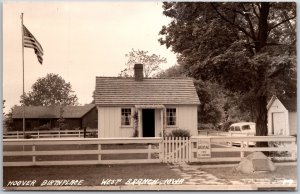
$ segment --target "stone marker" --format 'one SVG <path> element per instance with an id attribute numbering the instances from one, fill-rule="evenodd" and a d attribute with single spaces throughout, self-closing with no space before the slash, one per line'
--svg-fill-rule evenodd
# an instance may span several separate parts
<path id="1" fill-rule="evenodd" d="M 243 173 L 247 173 L 266 172 L 272 172 L 276 169 L 272 161 L 266 156 L 261 152 L 254 152 L 241 160 L 241 161 L 237 167 L 236 170 Z"/>

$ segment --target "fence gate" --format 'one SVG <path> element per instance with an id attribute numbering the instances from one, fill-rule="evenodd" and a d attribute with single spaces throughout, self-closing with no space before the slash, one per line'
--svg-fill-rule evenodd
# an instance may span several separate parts
<path id="1" fill-rule="evenodd" d="M 191 142 L 189 138 L 187 137 L 165 137 L 163 141 L 163 162 L 166 163 L 170 163 L 189 162 L 191 159 Z"/>

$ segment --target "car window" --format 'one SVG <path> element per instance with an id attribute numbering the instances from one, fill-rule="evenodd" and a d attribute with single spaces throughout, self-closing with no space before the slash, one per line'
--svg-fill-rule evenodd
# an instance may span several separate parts
<path id="1" fill-rule="evenodd" d="M 230 131 L 234 131 L 234 127 L 232 125 L 230 128 Z"/>
<path id="2" fill-rule="evenodd" d="M 241 131 L 239 126 L 235 126 L 235 131 Z"/>
<path id="3" fill-rule="evenodd" d="M 243 125 L 242 128 L 242 130 L 250 130 L 250 128 L 251 130 L 250 125 Z"/>

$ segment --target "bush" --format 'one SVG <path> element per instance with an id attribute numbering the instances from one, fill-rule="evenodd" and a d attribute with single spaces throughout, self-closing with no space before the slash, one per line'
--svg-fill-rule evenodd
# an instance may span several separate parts
<path id="1" fill-rule="evenodd" d="M 51 129 L 47 124 L 43 124 L 45 125 L 42 125 L 38 127 L 33 128 L 34 131 L 42 131 L 42 130 L 46 131 Z"/>
<path id="2" fill-rule="evenodd" d="M 98 138 L 98 136 L 97 132 L 91 132 L 87 134 L 87 137 L 90 138 Z"/>
<path id="3" fill-rule="evenodd" d="M 173 129 L 169 135 L 171 137 L 190 137 L 191 135 L 189 131 L 190 130 L 182 129 L 175 129 L 174 131 Z"/>
<path id="4" fill-rule="evenodd" d="M 27 139 L 31 139 L 33 137 L 29 134 L 25 134 L 24 138 Z"/>

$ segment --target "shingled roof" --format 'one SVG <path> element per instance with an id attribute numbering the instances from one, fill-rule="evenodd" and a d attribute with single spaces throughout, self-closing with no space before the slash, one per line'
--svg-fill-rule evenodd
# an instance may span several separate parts
<path id="1" fill-rule="evenodd" d="M 58 106 L 26 106 L 25 109 L 25 118 L 60 118 L 60 107 Z M 89 105 L 81 106 L 68 106 L 64 107 L 63 117 L 66 118 L 81 118 L 93 108 L 96 106 L 93 104 L 87 104 Z M 17 106 L 13 108 L 12 113 L 12 118 L 23 118 L 23 107 L 21 106 Z"/>
<path id="2" fill-rule="evenodd" d="M 104 106 L 111 105 L 137 105 L 156 104 L 171 105 L 178 104 L 182 104 L 186 105 L 191 104 L 196 105 L 200 104 L 200 102 L 195 89 L 192 79 L 188 78 L 145 78 L 141 81 L 137 81 L 133 78 L 111 77 L 96 77 L 95 104 Z"/>

